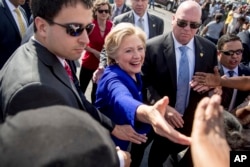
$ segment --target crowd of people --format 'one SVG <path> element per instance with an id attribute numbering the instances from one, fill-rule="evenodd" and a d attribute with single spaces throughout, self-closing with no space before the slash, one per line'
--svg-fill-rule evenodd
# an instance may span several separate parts
<path id="1" fill-rule="evenodd" d="M 62 166 L 75 167 L 79 166 L 140 167 L 146 148 L 151 144 L 147 162 L 149 167 L 161 167 L 165 165 L 169 167 L 184 167 L 229 166 L 229 150 L 249 150 L 249 141 L 244 133 L 250 126 L 250 66 L 250 5 L 227 5 L 218 1 L 200 1 L 186 0 L 180 4 L 172 18 L 172 31 L 164 33 L 164 20 L 148 11 L 152 4 L 155 11 L 154 0 L 130 0 L 130 6 L 126 5 L 126 0 L 116 0 L 112 2 L 105 0 L 0 0 L 0 57 L 0 161 L 3 166 Z M 92 82 L 91 103 L 86 99 L 85 94 L 88 83 Z M 80 75 L 77 77 L 75 61 L 81 59 Z"/>

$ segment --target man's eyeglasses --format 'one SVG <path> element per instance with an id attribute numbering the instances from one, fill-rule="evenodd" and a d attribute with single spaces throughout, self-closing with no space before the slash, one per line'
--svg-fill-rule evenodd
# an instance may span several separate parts
<path id="1" fill-rule="evenodd" d="M 188 26 L 188 21 L 179 19 L 177 19 L 177 24 L 178 26 L 183 28 L 187 26 Z M 191 29 L 196 29 L 200 27 L 201 25 L 201 23 L 195 22 L 189 22 L 189 25 Z"/>
<path id="2" fill-rule="evenodd" d="M 234 54 L 239 55 L 241 55 L 243 53 L 243 49 L 239 49 L 234 51 L 232 50 L 226 51 L 220 50 L 220 53 L 221 51 L 224 55 L 229 56 L 233 56 Z"/>
<path id="3" fill-rule="evenodd" d="M 88 35 L 92 32 L 92 31 L 95 25 L 92 23 L 89 24 L 84 27 L 83 25 L 78 23 L 74 23 L 62 24 L 54 22 L 55 21 L 48 20 L 49 23 L 58 25 L 62 27 L 66 28 L 66 33 L 70 35 L 71 36 L 75 37 L 80 36 L 83 32 L 85 29 Z"/>
<path id="4" fill-rule="evenodd" d="M 99 14 L 104 13 L 108 14 L 109 12 L 109 10 L 100 10 L 102 9 L 98 10 L 98 12 L 101 13 Z"/>

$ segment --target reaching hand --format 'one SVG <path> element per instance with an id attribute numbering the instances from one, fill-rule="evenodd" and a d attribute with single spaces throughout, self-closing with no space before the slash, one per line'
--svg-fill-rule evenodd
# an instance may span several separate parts
<path id="1" fill-rule="evenodd" d="M 93 72 L 93 76 L 92 79 L 94 83 L 98 83 L 99 80 L 102 76 L 104 71 L 104 67 L 98 67 L 94 73 Z"/>
<path id="2" fill-rule="evenodd" d="M 147 140 L 146 134 L 139 134 L 133 129 L 131 125 L 116 125 L 114 129 L 111 134 L 118 138 L 122 140 L 129 141 L 137 144 L 141 144 L 143 142 L 144 144 Z"/>
<path id="3" fill-rule="evenodd" d="M 216 66 L 214 69 L 214 74 L 201 72 L 196 72 L 194 76 L 193 75 L 193 80 L 197 82 L 199 85 L 203 85 L 213 87 L 220 86 L 221 78 L 218 67 Z"/>
<path id="4" fill-rule="evenodd" d="M 182 119 L 182 115 L 172 107 L 171 106 L 167 106 L 166 115 L 165 113 L 165 118 L 170 125 L 174 128 L 182 128 L 184 123 L 184 120 Z"/>
<path id="5" fill-rule="evenodd" d="M 212 162 L 212 166 L 216 167 L 229 166 L 229 153 L 230 149 L 225 138 L 225 133 L 224 129 L 223 116 L 222 114 L 223 110 L 221 106 L 220 107 L 221 97 L 218 95 L 214 95 L 210 98 L 207 97 L 201 100 L 196 109 L 191 137 L 192 137 L 191 149 L 194 165 L 194 166 L 205 167 L 210 167 Z"/>
<path id="6" fill-rule="evenodd" d="M 191 141 L 192 140 L 188 137 L 182 134 L 177 131 L 166 121 L 164 117 L 166 114 L 166 109 L 169 102 L 168 97 L 165 96 L 165 97 L 156 102 L 151 111 L 149 115 L 149 119 L 151 120 L 151 124 L 155 132 L 156 133 L 162 136 L 167 138 L 176 143 L 177 143 L 185 145 L 189 145 Z"/>

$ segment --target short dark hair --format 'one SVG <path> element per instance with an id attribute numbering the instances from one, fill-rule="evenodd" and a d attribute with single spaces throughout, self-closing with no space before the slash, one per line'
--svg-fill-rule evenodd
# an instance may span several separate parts
<path id="1" fill-rule="evenodd" d="M 237 35 L 233 34 L 226 34 L 222 36 L 221 36 L 218 41 L 217 45 L 217 49 L 220 50 L 221 50 L 225 43 L 233 41 L 240 41 L 241 43 L 241 40 Z"/>
<path id="2" fill-rule="evenodd" d="M 31 4 L 31 8 L 34 20 L 36 17 L 40 17 L 46 20 L 53 20 L 54 18 L 60 11 L 64 5 L 67 6 L 67 5 L 74 6 L 79 2 L 81 2 L 87 9 L 91 9 L 93 6 L 93 0 L 32 0 Z M 37 29 L 36 28 L 35 23 L 34 25 L 34 31 L 36 32 Z"/>

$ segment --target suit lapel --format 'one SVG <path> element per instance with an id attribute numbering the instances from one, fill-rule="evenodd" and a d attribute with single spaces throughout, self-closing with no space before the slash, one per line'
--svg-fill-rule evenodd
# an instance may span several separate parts
<path id="1" fill-rule="evenodd" d="M 72 90 L 79 100 L 82 105 L 82 103 L 81 99 L 75 87 L 73 82 L 71 82 L 66 71 L 63 66 L 56 57 L 55 55 L 54 55 L 41 45 L 36 42 L 32 40 L 30 40 L 31 45 L 34 45 L 36 49 L 38 54 L 37 55 L 40 60 L 47 66 L 51 69 L 52 72 L 55 76 L 59 80 L 66 86 Z"/>
<path id="2" fill-rule="evenodd" d="M 204 50 L 204 49 L 201 43 L 198 38 L 197 39 L 195 35 L 194 39 L 195 53 L 195 64 L 194 73 L 198 71 L 200 72 L 205 70 L 203 70 L 204 68 L 204 62 L 206 65 L 205 59 L 206 61 L 205 57 L 209 55 L 204 55 L 207 53 Z"/>
<path id="3" fill-rule="evenodd" d="M 171 32 L 170 34 L 169 32 L 168 35 L 166 37 L 167 39 L 163 41 L 168 41 L 168 43 L 165 43 L 164 48 L 165 48 L 164 50 L 164 54 L 166 59 L 168 70 L 170 74 L 170 78 L 174 78 L 172 80 L 172 85 L 174 90 L 178 89 L 177 88 L 177 79 L 176 62 L 176 57 L 175 53 L 174 42 L 172 36 Z"/>
<path id="4" fill-rule="evenodd" d="M 10 21 L 12 25 L 18 34 L 20 34 L 19 31 L 18 27 L 15 21 L 9 8 L 6 2 L 4 1 L 6 0 L 3 0 L 3 4 L 5 9 L 4 12 L 6 16 Z M 21 39 L 21 36 L 20 37 Z"/>
<path id="5" fill-rule="evenodd" d="M 152 16 L 152 14 L 151 16 L 148 12 L 147 14 L 148 16 L 148 20 L 149 34 L 149 38 L 151 38 L 156 35 L 156 27 L 157 23 L 156 23 L 154 18 Z"/>

